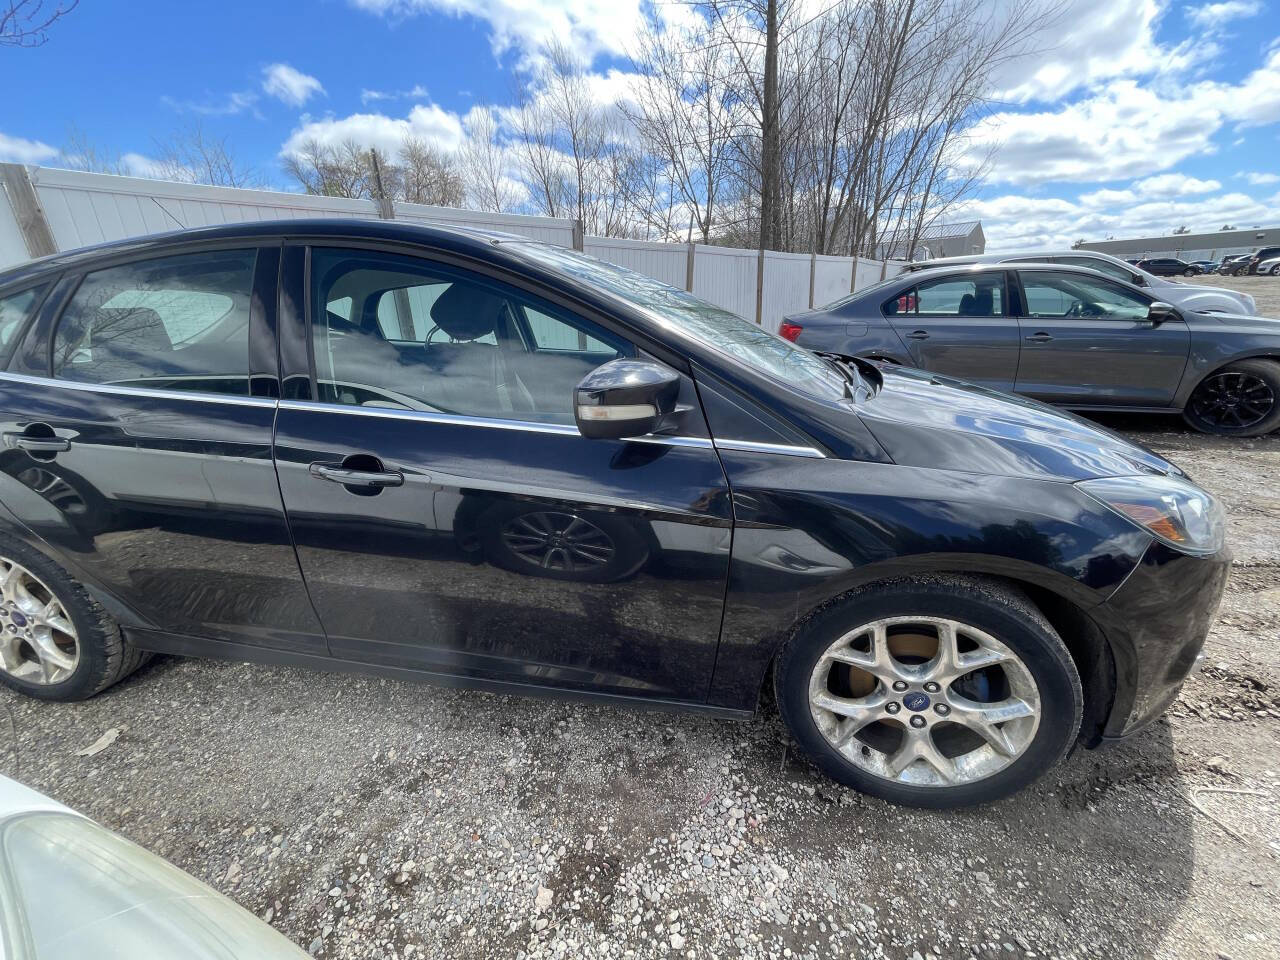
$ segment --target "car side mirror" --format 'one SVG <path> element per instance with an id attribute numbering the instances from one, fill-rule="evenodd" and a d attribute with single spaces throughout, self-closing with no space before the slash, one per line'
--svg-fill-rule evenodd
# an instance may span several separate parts
<path id="1" fill-rule="evenodd" d="M 620 439 L 641 436 L 655 430 L 663 419 L 675 411 L 680 388 L 680 377 L 676 372 L 661 364 L 646 360 L 618 359 L 604 364 L 587 374 L 575 389 L 574 404 L 576 424 L 582 436 L 591 439 Z"/>
<path id="2" fill-rule="evenodd" d="M 1134 274 L 1132 277 L 1132 282 L 1137 286 L 1146 286 L 1147 284 L 1146 278 L 1140 274 Z"/>
<path id="3" fill-rule="evenodd" d="M 1168 303 L 1159 301 L 1155 301 L 1149 305 L 1147 320 L 1157 326 L 1166 321 L 1180 318 L 1180 314 L 1176 307 Z"/>

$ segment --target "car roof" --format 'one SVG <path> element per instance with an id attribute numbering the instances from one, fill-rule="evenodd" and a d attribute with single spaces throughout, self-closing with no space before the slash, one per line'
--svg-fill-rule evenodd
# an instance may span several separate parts
<path id="1" fill-rule="evenodd" d="M 902 273 L 897 276 L 904 280 L 909 277 L 915 281 L 943 275 L 966 269 L 971 272 L 982 273 L 1017 268 L 1020 272 L 1043 271 L 1077 273 L 1084 276 L 1097 277 L 1099 272 L 1087 267 L 1058 263 L 1011 261 L 989 262 L 976 262 L 968 261 L 964 258 L 947 258 L 947 264 L 940 261 L 931 261 L 932 265 L 928 268 Z"/>
<path id="2" fill-rule="evenodd" d="M 166 248 L 183 246 L 194 243 L 234 240 L 255 240 L 294 235 L 299 236 L 389 241 L 411 244 L 426 244 L 477 250 L 505 241 L 539 242 L 518 235 L 471 227 L 359 218 L 296 218 L 246 222 L 189 228 L 107 242 L 57 253 L 27 262 L 0 273 L 0 285 L 50 271 L 72 269 L 95 260 L 125 253 L 163 253 Z"/>

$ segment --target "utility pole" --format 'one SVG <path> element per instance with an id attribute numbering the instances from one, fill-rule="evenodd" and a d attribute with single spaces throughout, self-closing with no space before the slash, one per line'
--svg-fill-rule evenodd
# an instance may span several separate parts
<path id="1" fill-rule="evenodd" d="M 781 152 L 778 109 L 778 31 L 777 0 L 767 0 L 765 14 L 766 41 L 763 86 L 762 127 L 760 249 L 777 249 L 780 231 L 780 156 Z"/>

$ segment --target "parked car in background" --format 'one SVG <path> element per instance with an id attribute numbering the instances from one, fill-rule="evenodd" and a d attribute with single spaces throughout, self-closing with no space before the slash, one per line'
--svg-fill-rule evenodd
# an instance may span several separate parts
<path id="1" fill-rule="evenodd" d="M 1200 268 L 1193 264 L 1177 258 L 1155 258 L 1139 260 L 1136 266 L 1140 269 L 1152 275 L 1165 277 L 1174 276 L 1194 276 L 1200 273 Z"/>
<path id="2" fill-rule="evenodd" d="M 560 247 L 479 232 L 390 221 L 296 220 L 220 226 L 58 255 L 0 274 L 0 304 L 20 304 L 0 383 L 0 682 L 38 699 L 79 700 L 107 688 L 154 651 L 348 670 L 514 693 L 535 691 L 749 718 L 768 682 L 795 740 L 835 779 L 892 801 L 938 807 L 984 802 L 1024 787 L 1072 749 L 1131 734 L 1159 717 L 1196 661 L 1230 570 L 1221 507 L 1171 463 L 1115 434 L 1044 406 L 932 374 L 810 352 L 681 290 Z M 63 916 L 76 899 L 45 898 Z"/>
<path id="3" fill-rule="evenodd" d="M 1217 272 L 1221 275 L 1237 276 L 1244 272 L 1248 266 L 1248 262 L 1251 257 L 1250 253 L 1225 257 L 1221 260 Z"/>
<path id="4" fill-rule="evenodd" d="M 79 814 L 5 776 L 0 776 L 0 956 L 7 960 L 83 960 L 92 956 L 164 960 L 302 960 L 308 955 L 252 914 L 176 867 Z"/>
<path id="5" fill-rule="evenodd" d="M 1249 255 L 1245 263 L 1242 273 L 1253 275 L 1265 272 L 1261 268 L 1261 264 L 1280 257 L 1280 246 L 1268 246 L 1259 248 Z"/>
<path id="6" fill-rule="evenodd" d="M 1199 313 L 1164 302 L 1148 289 L 1077 266 L 1044 263 L 957 265 L 906 273 L 819 310 L 787 318 L 788 334 L 810 349 L 885 359 L 1075 409 L 1181 413 L 1190 425 L 1207 433 L 1255 437 L 1280 427 L 1280 320 Z"/>
<path id="7" fill-rule="evenodd" d="M 1184 283 L 1176 279 L 1157 276 L 1108 254 L 1082 249 L 1062 252 L 1000 253 L 947 258 L 935 260 L 928 264 L 908 265 L 907 270 L 983 263 L 1020 262 L 1047 262 L 1094 269 L 1107 276 L 1139 287 L 1158 299 L 1189 310 L 1251 315 L 1256 312 L 1256 301 L 1253 296 L 1226 288 Z"/>
<path id="8" fill-rule="evenodd" d="M 1260 275 L 1280 276 L 1280 255 L 1270 259 L 1261 261 L 1257 265 L 1255 272 Z"/>
<path id="9" fill-rule="evenodd" d="M 1218 262 L 1209 260 L 1197 260 L 1191 262 L 1192 266 L 1197 267 L 1199 274 L 1204 274 L 1215 273 L 1218 267 Z"/>

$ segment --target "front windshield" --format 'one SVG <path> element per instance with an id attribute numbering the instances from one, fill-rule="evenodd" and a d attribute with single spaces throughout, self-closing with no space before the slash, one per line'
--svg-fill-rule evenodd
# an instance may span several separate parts
<path id="1" fill-rule="evenodd" d="M 673 331 L 686 335 L 767 375 L 824 399 L 841 399 L 847 395 L 848 382 L 836 369 L 812 353 L 749 321 L 650 277 L 562 248 L 536 242 L 512 241 L 503 244 L 541 264 L 607 291 L 644 310 Z"/>

